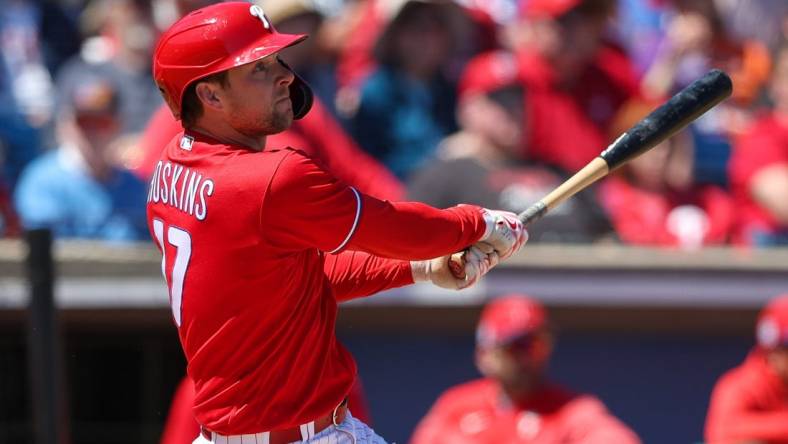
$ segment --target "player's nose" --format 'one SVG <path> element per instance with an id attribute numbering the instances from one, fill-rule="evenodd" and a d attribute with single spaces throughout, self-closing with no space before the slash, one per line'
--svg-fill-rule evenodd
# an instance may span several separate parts
<path id="1" fill-rule="evenodd" d="M 280 85 L 285 86 L 289 86 L 294 80 L 295 75 L 290 68 L 282 64 L 279 64 L 279 70 L 277 82 Z"/>

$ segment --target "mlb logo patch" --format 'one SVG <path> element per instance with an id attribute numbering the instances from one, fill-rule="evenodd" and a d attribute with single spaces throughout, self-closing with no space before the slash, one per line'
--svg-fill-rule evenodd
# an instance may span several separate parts
<path id="1" fill-rule="evenodd" d="M 194 142 L 194 138 L 190 136 L 184 136 L 180 141 L 180 148 L 182 149 L 191 151 Z"/>

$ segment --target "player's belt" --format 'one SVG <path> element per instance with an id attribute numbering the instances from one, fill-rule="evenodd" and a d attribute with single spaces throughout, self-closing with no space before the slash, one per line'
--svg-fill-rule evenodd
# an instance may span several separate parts
<path id="1" fill-rule="evenodd" d="M 286 444 L 299 441 L 305 441 L 328 427 L 332 425 L 338 425 L 345 419 L 347 412 L 347 398 L 346 398 L 329 413 L 309 423 L 294 428 L 246 435 L 231 435 L 233 436 L 222 435 L 211 431 L 201 426 L 201 434 L 207 440 L 214 443 L 245 442 L 244 438 L 250 437 L 254 437 L 258 442 L 268 444 Z"/>

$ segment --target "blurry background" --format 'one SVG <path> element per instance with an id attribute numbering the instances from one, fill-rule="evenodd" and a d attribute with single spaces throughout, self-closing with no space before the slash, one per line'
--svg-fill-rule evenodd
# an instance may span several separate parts
<path id="1" fill-rule="evenodd" d="M 267 0 L 259 3 L 280 32 L 310 32 L 307 43 L 288 50 L 282 57 L 313 86 L 319 101 L 308 117 L 268 143 L 303 148 L 344 181 L 380 198 L 421 200 L 441 208 L 463 202 L 520 212 L 557 185 L 653 108 L 712 67 L 725 69 L 734 80 L 734 96 L 679 134 L 552 213 L 533 227 L 528 248 L 475 289 L 450 295 L 417 286 L 342 307 L 338 334 L 357 357 L 374 427 L 391 441 L 406 442 L 416 424 L 444 388 L 477 376 L 473 363 L 474 327 L 483 303 L 510 292 L 525 292 L 545 302 L 558 328 L 558 343 L 550 374 L 572 389 L 595 393 L 646 442 L 700 442 L 711 388 L 721 374 L 742 360 L 753 343 L 755 315 L 766 300 L 788 289 L 788 3 L 782 0 Z M 150 78 L 150 60 L 158 34 L 180 16 L 210 0 L 4 0 L 0 12 L 0 394 L 0 443 L 32 442 L 34 410 L 35 334 L 28 280 L 42 270 L 41 262 L 26 263 L 31 230 L 49 230 L 54 234 L 56 327 L 62 362 L 55 362 L 71 443 L 157 443 L 184 363 L 171 319 L 157 251 L 149 241 L 144 215 L 147 181 L 162 146 L 179 131 Z"/>

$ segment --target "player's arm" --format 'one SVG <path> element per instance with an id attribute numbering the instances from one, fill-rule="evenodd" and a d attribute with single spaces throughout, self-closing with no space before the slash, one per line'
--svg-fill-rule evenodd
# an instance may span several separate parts
<path id="1" fill-rule="evenodd" d="M 455 277 L 448 265 L 449 255 L 429 260 L 411 261 L 383 258 L 359 251 L 347 250 L 337 254 L 327 255 L 324 264 L 324 271 L 332 285 L 337 300 L 342 301 L 371 295 L 387 289 L 395 288 L 419 282 L 430 282 L 439 287 L 456 290 L 466 288 L 474 284 L 499 262 L 497 253 L 489 247 L 481 246 L 472 246 L 466 254 L 465 275 L 462 279 Z"/>
<path id="2" fill-rule="evenodd" d="M 506 218 L 505 214 L 465 204 L 442 211 L 421 203 L 380 201 L 345 185 L 321 169 L 309 158 L 295 151 L 283 159 L 271 182 L 261 209 L 261 229 L 273 247 L 293 251 L 308 248 L 317 248 L 327 253 L 336 253 L 346 249 L 366 252 L 376 256 L 404 260 L 427 260 L 444 256 L 464 249 L 480 241 L 489 242 L 503 259 L 518 250 L 526 238 L 524 230 L 516 217 Z"/>
<path id="3" fill-rule="evenodd" d="M 326 255 L 324 266 L 324 271 L 332 285 L 337 301 L 345 301 L 374 294 L 389 289 L 408 285 L 414 283 L 410 261 L 382 258 L 362 252 L 348 250 L 338 254 Z"/>
<path id="4" fill-rule="evenodd" d="M 782 411 L 766 412 L 757 410 L 755 406 L 756 402 L 748 389 L 746 380 L 735 379 L 733 375 L 729 374 L 724 376 L 713 390 L 708 413 L 705 434 L 706 440 L 711 443 L 730 442 L 749 440 L 780 441 L 788 440 L 788 413 Z"/>

